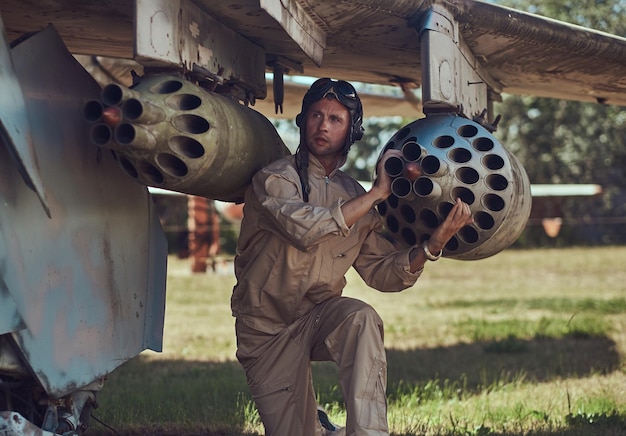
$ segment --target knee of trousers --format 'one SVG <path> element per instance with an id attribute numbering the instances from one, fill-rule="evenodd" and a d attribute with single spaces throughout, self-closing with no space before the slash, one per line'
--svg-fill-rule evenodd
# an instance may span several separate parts
<path id="1" fill-rule="evenodd" d="M 384 324 L 382 319 L 373 307 L 365 303 L 354 312 L 352 316 L 353 323 L 362 326 L 362 328 L 375 327 L 379 332 L 382 340 L 384 332 Z"/>

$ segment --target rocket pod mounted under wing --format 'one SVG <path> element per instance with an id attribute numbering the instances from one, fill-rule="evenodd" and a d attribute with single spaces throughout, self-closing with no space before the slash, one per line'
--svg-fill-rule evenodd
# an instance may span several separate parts
<path id="1" fill-rule="evenodd" d="M 478 123 L 463 117 L 452 114 L 435 114 L 413 122 L 399 130 L 388 142 L 383 150 L 396 149 L 401 151 L 403 157 L 394 157 L 386 161 L 385 170 L 392 178 L 392 194 L 386 201 L 378 205 L 378 211 L 382 216 L 388 229 L 402 245 L 411 246 L 427 240 L 436 227 L 444 220 L 458 197 L 469 205 L 474 219 L 474 224 L 465 226 L 448 242 L 443 251 L 444 256 L 461 260 L 476 260 L 494 255 L 514 242 L 523 230 L 530 214 L 532 200 L 529 179 L 521 164 L 488 130 Z"/>
<path id="2" fill-rule="evenodd" d="M 91 141 L 97 145 L 111 149 L 124 171 L 131 177 L 142 184 L 223 201 L 241 202 L 246 188 L 255 172 L 275 160 L 290 153 L 270 121 L 261 114 L 231 99 L 204 89 L 177 75 L 143 75 L 131 89 L 113 83 L 103 88 L 100 100 L 90 100 L 83 107 L 84 118 L 93 124 L 90 131 Z"/>

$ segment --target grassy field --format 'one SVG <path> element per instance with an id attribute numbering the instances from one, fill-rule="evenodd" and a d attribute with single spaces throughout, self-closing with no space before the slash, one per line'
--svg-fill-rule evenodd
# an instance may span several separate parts
<path id="1" fill-rule="evenodd" d="M 626 435 L 626 247 L 508 250 L 484 260 L 467 262 L 444 259 L 428 266 L 415 287 L 398 294 L 383 294 L 368 288 L 354 272 L 350 273 L 345 294 L 363 299 L 376 307 L 385 322 L 388 369 L 389 422 L 392 435 Z M 191 275 L 189 262 L 170 257 L 163 353 L 146 352 L 117 369 L 108 379 L 100 395 L 95 417 L 110 427 L 93 420 L 88 434 L 100 435 L 256 435 L 264 434 L 235 354 L 234 321 L 230 314 L 229 302 L 234 279 L 229 266 L 217 273 Z M 314 381 L 319 399 L 337 422 L 346 420 L 334 366 L 330 363 L 314 364 Z"/>

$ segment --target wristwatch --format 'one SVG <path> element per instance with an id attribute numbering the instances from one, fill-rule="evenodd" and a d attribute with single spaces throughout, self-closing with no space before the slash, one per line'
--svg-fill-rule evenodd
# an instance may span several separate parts
<path id="1" fill-rule="evenodd" d="M 422 245 L 422 248 L 425 255 L 428 260 L 433 261 L 437 261 L 442 255 L 443 250 L 440 250 L 438 254 L 436 255 L 432 254 L 429 249 L 428 246 L 428 240 L 425 240 Z"/>

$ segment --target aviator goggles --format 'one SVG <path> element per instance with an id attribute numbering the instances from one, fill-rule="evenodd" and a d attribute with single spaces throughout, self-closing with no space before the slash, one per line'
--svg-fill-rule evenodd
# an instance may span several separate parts
<path id="1" fill-rule="evenodd" d="M 329 78 L 322 78 L 315 81 L 311 86 L 308 92 L 310 99 L 314 101 L 320 100 L 330 94 L 336 97 L 338 101 L 348 108 L 351 109 L 356 109 L 358 106 L 358 97 L 355 88 L 348 82 L 341 80 L 335 81 Z"/>

